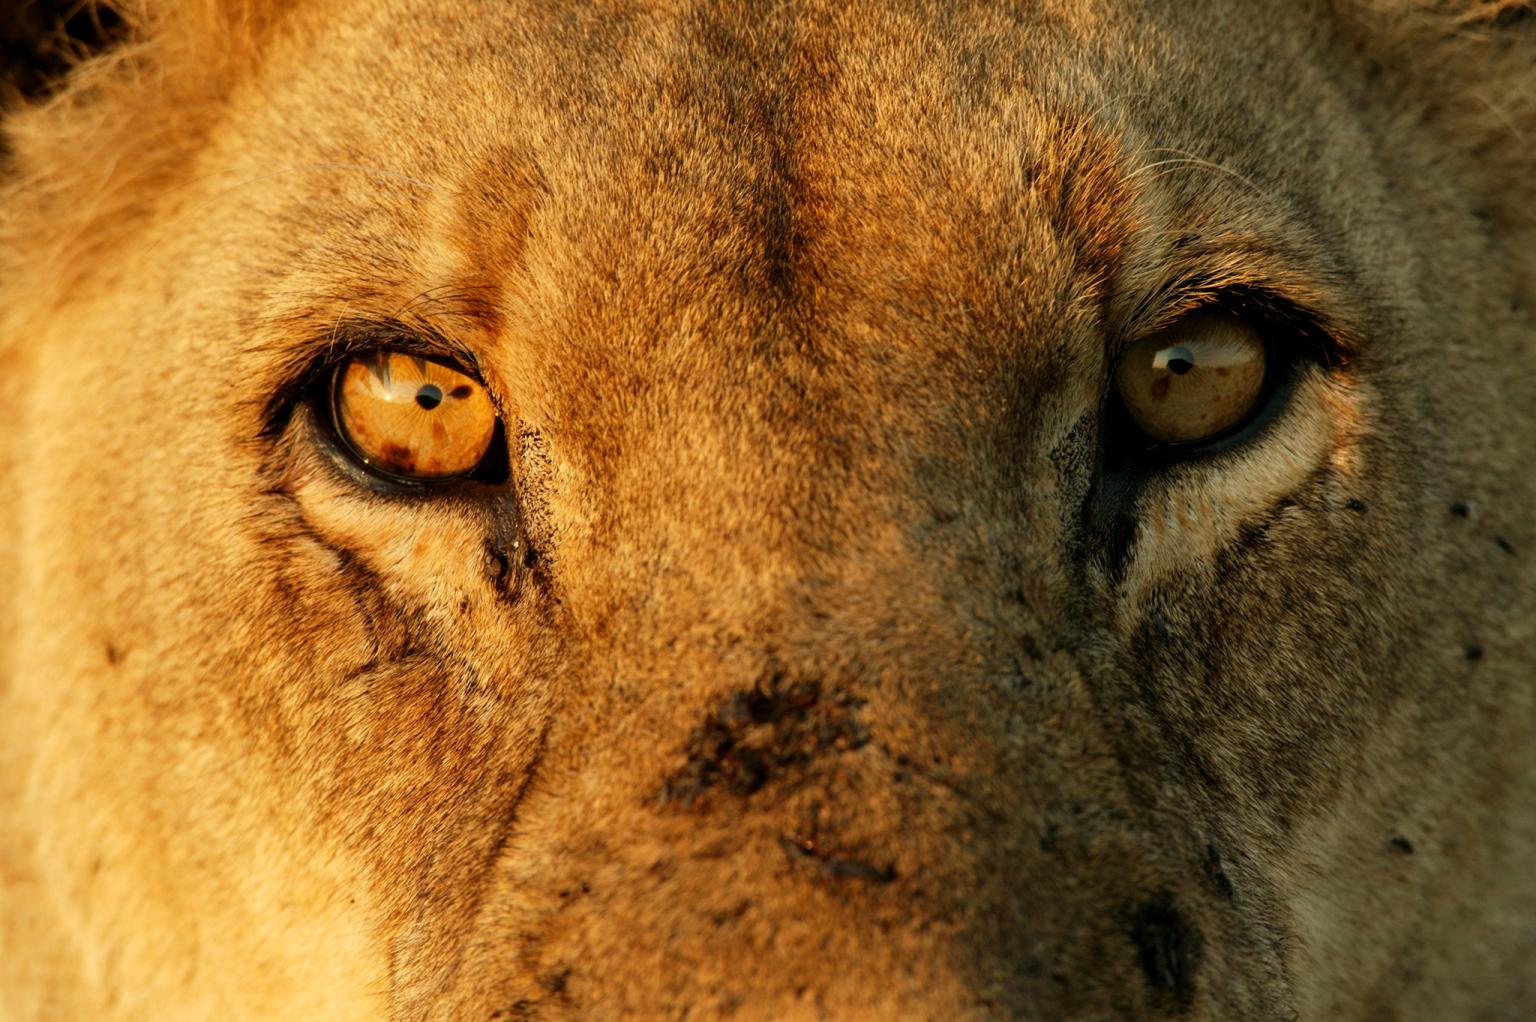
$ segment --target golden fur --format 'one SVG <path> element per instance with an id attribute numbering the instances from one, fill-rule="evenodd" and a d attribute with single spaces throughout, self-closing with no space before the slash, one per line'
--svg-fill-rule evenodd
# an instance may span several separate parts
<path id="1" fill-rule="evenodd" d="M 0 388 L 6 406 L 0 767 L 0 1018 L 889 1018 L 1514 1019 L 1536 1017 L 1536 17 L 1522 0 L 1091 0 L 732 3 L 141 0 L 122 8 L 130 39 L 75 69 L 62 92 L 7 115 L 11 160 L 0 198 Z M 1308 314 L 1335 356 L 1303 372 L 1280 417 L 1245 445 L 1148 473 L 1121 507 L 1101 463 L 1101 410 L 1115 350 L 1217 294 L 1262 292 Z M 510 494 L 401 498 L 364 487 L 326 456 L 301 382 L 352 334 L 387 326 L 467 352 L 499 403 L 513 439 Z"/>

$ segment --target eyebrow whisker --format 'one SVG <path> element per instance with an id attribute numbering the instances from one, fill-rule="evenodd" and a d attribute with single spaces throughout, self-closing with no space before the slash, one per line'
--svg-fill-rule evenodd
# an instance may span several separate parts
<path id="1" fill-rule="evenodd" d="M 1164 168 L 1176 168 L 1187 167 L 1207 170 L 1218 176 L 1224 176 L 1239 183 L 1256 195 L 1264 196 L 1264 190 L 1250 178 L 1232 169 L 1184 150 L 1168 147 L 1152 147 L 1141 151 L 1137 156 L 1151 155 L 1159 153 L 1172 154 L 1171 158 L 1162 160 L 1141 166 L 1127 175 L 1127 180 L 1132 180 L 1145 173 L 1156 172 Z M 1160 178 L 1167 175 L 1172 170 L 1166 170 L 1155 175 Z"/>

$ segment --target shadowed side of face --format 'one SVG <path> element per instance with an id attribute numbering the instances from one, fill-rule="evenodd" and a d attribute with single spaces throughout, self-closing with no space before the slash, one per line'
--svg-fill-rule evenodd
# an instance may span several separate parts
<path id="1" fill-rule="evenodd" d="M 1058 1018 L 1283 1017 L 1309 996 L 1291 973 L 1306 925 L 1286 881 L 1331 856 L 1317 822 L 1363 790 L 1337 844 L 1362 847 L 1416 779 L 1350 765 L 1402 703 L 1431 689 L 1424 651 L 1446 635 L 1396 595 L 1428 585 L 1433 539 L 1403 497 L 1441 456 L 1386 429 L 1419 409 L 1369 341 L 1386 309 L 1418 291 L 1414 268 L 1380 267 L 1372 253 L 1401 240 L 1401 215 L 1343 85 L 1312 66 L 1334 43 L 1264 10 L 1061 2 L 972 9 L 940 4 L 453 6 L 401 1 L 296 13 L 282 27 L 285 48 L 251 72 L 163 212 L 148 218 L 114 289 L 45 360 L 88 359 L 93 330 L 131 337 L 136 373 L 92 371 L 81 393 L 131 407 L 136 430 L 173 440 L 179 463 L 152 474 L 119 429 L 77 484 L 123 528 L 39 599 L 69 605 L 99 582 L 112 594 L 77 646 L 120 651 L 90 670 L 114 719 L 167 721 L 191 765 L 161 773 L 129 755 L 114 786 L 192 821 L 205 849 L 125 852 L 123 869 L 179 875 L 197 891 L 269 890 L 239 875 L 241 834 L 281 831 L 270 869 L 324 892 L 306 951 L 363 1004 L 401 1018 L 806 1017 Z M 1115 389 L 1134 370 L 1186 389 L 1170 443 L 1142 432 Z M 335 409 L 352 380 L 380 380 L 377 402 Z M 1300 172 L 1279 169 L 1298 146 L 1315 155 Z M 1453 370 L 1437 401 L 1472 392 Z M 1406 332 L 1396 361 L 1429 343 Z M 176 542 L 142 542 L 147 521 Z"/>

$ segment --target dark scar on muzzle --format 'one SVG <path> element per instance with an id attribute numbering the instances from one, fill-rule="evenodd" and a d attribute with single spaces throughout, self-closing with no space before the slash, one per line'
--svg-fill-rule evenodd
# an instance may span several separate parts
<path id="1" fill-rule="evenodd" d="M 777 673 L 767 676 L 751 689 L 736 691 L 723 698 L 688 737 L 683 750 L 685 764 L 663 782 L 658 801 L 662 807 L 684 809 L 705 808 L 712 792 L 746 799 L 776 781 L 803 770 L 812 761 L 830 753 L 858 749 L 869 742 L 868 732 L 857 718 L 863 700 L 815 681 L 791 680 Z"/>

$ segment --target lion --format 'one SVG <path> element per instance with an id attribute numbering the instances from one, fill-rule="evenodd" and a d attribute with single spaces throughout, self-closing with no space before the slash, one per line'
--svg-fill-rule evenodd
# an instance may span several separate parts
<path id="1" fill-rule="evenodd" d="M 529 3 L 525 0 L 137 0 L 98 11 L 96 45 L 14 81 L 0 212 L 6 543 L 0 729 L 0 1015 L 7 1019 L 1520 1019 L 1536 1017 L 1536 123 L 1536 17 L 1524 0 L 1088 0 Z"/>

